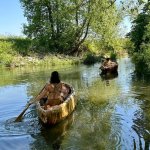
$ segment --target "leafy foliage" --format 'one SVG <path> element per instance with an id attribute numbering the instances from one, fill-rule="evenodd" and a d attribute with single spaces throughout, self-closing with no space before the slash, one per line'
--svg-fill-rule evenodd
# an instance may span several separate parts
<path id="1" fill-rule="evenodd" d="M 34 44 L 40 51 L 45 52 L 55 52 L 80 55 L 78 54 L 83 51 L 79 50 L 82 46 L 87 37 L 91 37 L 92 39 L 96 39 L 99 43 L 101 49 L 115 49 L 116 38 L 118 35 L 118 30 L 117 28 L 121 20 L 121 13 L 117 9 L 115 5 L 115 0 L 110 1 L 102 0 L 61 0 L 63 1 L 57 0 L 20 0 L 21 3 L 24 9 L 24 13 L 28 20 L 28 24 L 24 25 L 24 32 L 28 37 L 32 39 Z"/>
<path id="2" fill-rule="evenodd" d="M 65 52 L 69 50 L 74 47 L 79 47 L 80 43 L 84 37 L 87 33 L 84 31 L 89 21 L 89 19 L 87 15 L 88 10 L 89 12 L 90 1 L 72 0 L 67 1 L 65 0 L 61 1 L 57 0 L 50 0 L 52 1 L 46 0 L 37 1 L 33 0 L 21 0 L 22 5 L 25 11 L 25 17 L 26 15 L 28 21 L 28 25 L 24 25 L 24 32 L 28 37 L 32 38 L 36 46 L 40 48 L 44 48 L 44 51 L 50 51 L 50 50 L 58 52 L 58 51 Z"/>
<path id="3" fill-rule="evenodd" d="M 29 39 L 25 38 L 17 37 L 10 36 L 8 37 L 0 37 L 0 63 L 6 66 L 10 66 L 13 62 L 13 61 L 17 61 L 17 62 L 19 61 L 15 58 L 18 57 L 18 60 L 20 55 L 26 56 L 27 55 L 28 55 L 31 44 L 31 41 Z"/>
<path id="4" fill-rule="evenodd" d="M 15 52 L 12 48 L 12 43 L 10 42 L 5 42 L 7 41 L 3 42 L 5 41 L 0 41 L 0 63 L 6 64 L 6 65 L 12 62 L 13 56 L 12 56 Z"/>
<path id="5" fill-rule="evenodd" d="M 1 47 L 4 43 L 4 45 L 9 45 L 9 48 L 8 48 L 12 54 L 15 50 L 16 53 L 23 55 L 23 56 L 28 55 L 31 45 L 31 40 L 27 38 L 11 36 L 7 37 L 0 37 Z M 4 49 L 2 46 L 1 50 L 2 49 L 3 52 L 4 50 L 5 52 L 6 48 Z"/>
<path id="6" fill-rule="evenodd" d="M 117 9 L 115 5 L 112 5 L 110 8 L 110 4 L 105 1 L 96 1 L 96 2 L 94 6 L 96 11 L 94 11 L 94 16 L 93 21 L 91 25 L 92 25 L 92 30 L 96 35 L 99 40 L 99 48 L 100 46 L 102 50 L 112 50 L 112 52 L 115 48 L 115 44 L 119 35 L 118 32 L 119 34 L 119 24 L 122 18 L 120 13 Z M 98 6 L 100 7 L 97 7 Z"/>
<path id="7" fill-rule="evenodd" d="M 93 64 L 97 61 L 95 56 L 90 53 L 90 54 L 87 55 L 84 61 L 84 64 Z"/>
<path id="8" fill-rule="evenodd" d="M 134 26 L 133 24 L 132 30 L 130 34 L 131 41 L 132 41 L 134 45 L 134 49 L 130 50 L 130 52 L 133 57 L 133 59 L 136 65 L 136 68 L 137 72 L 141 73 L 142 72 L 150 72 L 150 43 L 150 10 L 150 2 L 147 2 L 144 7 L 143 12 L 140 13 L 134 21 Z"/>

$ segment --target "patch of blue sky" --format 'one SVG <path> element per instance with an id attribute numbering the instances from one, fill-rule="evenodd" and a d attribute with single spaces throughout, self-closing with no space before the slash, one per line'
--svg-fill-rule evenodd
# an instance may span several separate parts
<path id="1" fill-rule="evenodd" d="M 22 29 L 23 26 L 22 25 L 27 22 L 26 19 L 23 14 L 23 10 L 22 8 L 19 0 L 1 0 L 0 3 L 0 35 L 9 36 L 7 35 L 16 36 L 23 36 Z"/>

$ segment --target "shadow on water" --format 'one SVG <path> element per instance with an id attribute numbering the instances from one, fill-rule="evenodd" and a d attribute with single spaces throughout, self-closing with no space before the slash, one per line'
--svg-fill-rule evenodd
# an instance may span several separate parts
<path id="1" fill-rule="evenodd" d="M 114 79 L 118 77 L 118 72 L 114 72 L 116 73 L 110 73 L 104 74 L 100 73 L 100 74 L 102 81 L 106 81 L 106 85 L 109 86 L 110 85 L 109 81 Z"/>
<path id="2" fill-rule="evenodd" d="M 40 133 L 34 135 L 30 135 L 36 140 L 30 145 L 32 149 L 40 149 L 38 150 L 42 149 L 47 150 L 51 149 L 55 150 L 59 150 L 61 147 L 62 142 L 64 137 L 67 133 L 68 131 L 71 127 L 74 121 L 74 113 L 71 114 L 71 115 L 66 118 L 66 119 L 59 123 L 53 126 L 45 127 L 47 126 L 41 126 Z"/>
<path id="3" fill-rule="evenodd" d="M 5 150 L 10 150 L 14 149 L 19 150 L 27 150 L 31 149 L 42 150 L 42 149 L 47 150 L 51 149 L 56 150 L 60 149 L 64 137 L 67 133 L 71 127 L 74 121 L 74 112 L 64 120 L 56 125 L 47 127 L 42 125 L 38 118 L 26 119 L 21 122 L 14 122 L 15 118 L 10 119 L 5 122 L 1 122 L 0 125 L 1 125 L 0 136 L 0 143 L 1 147 L 0 149 Z"/>

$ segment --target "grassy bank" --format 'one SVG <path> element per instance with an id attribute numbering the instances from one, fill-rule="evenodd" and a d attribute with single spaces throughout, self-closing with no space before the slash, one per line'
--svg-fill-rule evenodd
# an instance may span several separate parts
<path id="1" fill-rule="evenodd" d="M 8 37 L 0 37 L 0 65 L 6 67 L 13 67 L 32 66 L 39 66 L 37 65 L 46 66 L 67 65 L 78 64 L 83 62 L 87 64 L 89 63 L 93 63 L 97 61 L 98 61 L 98 57 L 91 54 L 85 55 L 81 57 L 75 57 L 62 54 L 57 54 L 56 52 L 52 54 L 53 53 L 43 53 L 42 51 L 37 53 L 37 52 L 32 44 L 31 40 L 26 38 L 20 37 L 15 37 L 12 36 Z"/>
<path id="2" fill-rule="evenodd" d="M 39 65 L 48 65 L 53 66 L 58 65 L 77 64 L 81 62 L 81 61 L 78 57 L 74 57 L 63 55 L 58 54 L 42 53 L 38 53 L 33 50 L 34 48 L 32 45 L 31 41 L 29 39 L 20 37 L 0 37 L 0 65 L 2 66 L 11 67 L 15 67 Z"/>
<path id="3" fill-rule="evenodd" d="M 71 64 L 69 65 L 75 64 L 79 64 L 81 62 L 80 59 L 73 57 L 61 55 L 48 54 L 46 55 L 34 55 L 22 57 L 23 56 L 18 57 L 18 56 L 14 58 L 10 65 L 10 67 L 14 67 L 29 66 L 51 66 L 62 65 L 66 65 Z"/>
<path id="4" fill-rule="evenodd" d="M 43 49 L 37 51 L 32 43 L 32 41 L 30 39 L 21 37 L 16 37 L 10 36 L 8 37 L 0 37 L 0 65 L 2 66 L 9 67 L 13 67 L 32 66 L 39 66 L 37 65 L 46 66 L 66 65 L 78 64 L 81 63 L 88 64 L 92 64 L 98 62 L 100 62 L 102 57 L 103 57 L 107 54 L 110 57 L 114 59 L 116 59 L 117 55 L 121 55 L 119 53 L 124 51 L 118 51 L 118 54 L 108 50 L 104 51 L 100 50 L 99 49 L 96 45 L 97 44 L 93 45 L 89 42 L 84 44 L 86 51 L 82 52 L 80 57 L 75 57 L 64 54 L 59 54 L 55 52 L 55 54 L 51 49 L 51 53 L 45 52 L 41 50 Z"/>

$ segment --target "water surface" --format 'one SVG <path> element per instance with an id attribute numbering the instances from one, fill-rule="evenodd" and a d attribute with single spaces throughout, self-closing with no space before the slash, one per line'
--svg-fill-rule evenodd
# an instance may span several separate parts
<path id="1" fill-rule="evenodd" d="M 9 69 L 0 69 L 0 144 L 1 150 L 48 150 L 52 149 L 75 150 L 110 150 L 114 149 L 123 150 L 143 149 L 148 150 L 150 149 L 150 95 L 149 91 L 150 87 L 150 82 L 144 80 L 144 78 L 139 80 L 134 74 L 134 67 L 129 58 L 123 58 L 118 60 L 119 64 L 118 75 L 106 77 L 100 76 L 99 64 L 88 66 L 82 65 L 67 67 L 64 66 L 60 68 L 19 68 L 11 70 Z M 75 89 L 76 95 L 78 102 L 76 109 L 73 114 L 59 124 L 49 128 L 44 128 L 40 123 L 37 116 L 35 106 L 31 106 L 27 111 L 22 121 L 23 122 L 14 123 L 13 121 L 18 114 L 23 110 L 26 104 L 31 98 L 35 97 L 49 79 L 50 73 L 55 70 L 59 71 L 62 80 L 72 85 Z"/>

